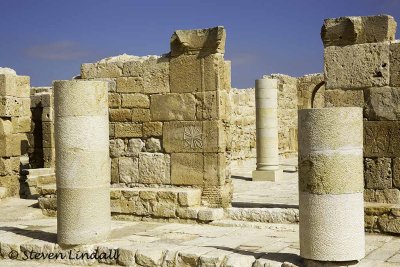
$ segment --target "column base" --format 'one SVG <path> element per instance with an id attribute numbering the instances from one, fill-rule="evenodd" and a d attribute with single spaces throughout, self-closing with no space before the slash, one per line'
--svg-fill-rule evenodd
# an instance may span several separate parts
<path id="1" fill-rule="evenodd" d="M 283 173 L 282 169 L 278 169 L 276 170 L 254 170 L 252 173 L 252 180 L 255 181 L 278 181 L 282 179 Z"/>

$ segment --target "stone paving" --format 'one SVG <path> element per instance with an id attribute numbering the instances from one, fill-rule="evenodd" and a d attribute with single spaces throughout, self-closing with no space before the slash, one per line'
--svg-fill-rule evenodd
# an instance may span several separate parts
<path id="1" fill-rule="evenodd" d="M 232 179 L 234 184 L 233 207 L 264 208 L 278 207 L 287 208 L 298 208 L 298 173 L 294 171 L 297 164 L 297 157 L 286 159 L 281 159 L 281 167 L 284 170 L 282 180 L 274 182 L 266 181 L 262 181 L 252 182 L 252 171 L 256 169 L 256 160 L 248 160 L 232 167 Z"/>
<path id="2" fill-rule="evenodd" d="M 119 261 L 108 261 L 100 263 L 92 260 L 59 260 L 54 263 L 50 262 L 39 263 L 43 266 L 64 266 L 61 264 L 73 264 L 77 265 L 92 264 L 99 267 L 103 263 L 137 266 L 275 266 L 306 266 L 299 256 L 298 224 L 268 224 L 264 223 L 223 220 L 214 222 L 210 225 L 148 222 L 113 221 L 111 238 L 107 242 L 94 245 L 81 247 L 80 251 L 93 251 L 96 246 L 102 250 L 120 248 Z M 7 258 L 12 249 L 18 252 L 20 259 L 24 256 L 23 251 L 48 252 L 65 253 L 56 243 L 56 220 L 42 215 L 40 209 L 36 208 L 36 200 L 10 199 L 5 199 L 0 202 L 0 245 L 1 253 L 6 259 L 0 261 L 0 266 L 39 266 L 38 261 L 12 261 Z M 371 234 L 366 234 L 366 250 L 368 255 L 356 266 L 400 266 L 400 237 Z"/>

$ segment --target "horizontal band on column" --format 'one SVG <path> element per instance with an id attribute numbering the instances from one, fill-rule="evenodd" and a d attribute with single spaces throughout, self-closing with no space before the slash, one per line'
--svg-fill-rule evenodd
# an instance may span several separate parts
<path id="1" fill-rule="evenodd" d="M 363 148 L 363 128 L 362 109 L 354 107 L 347 107 L 345 108 L 334 108 L 312 109 L 307 109 L 299 110 L 298 114 L 299 132 L 298 137 L 299 147 L 299 151 L 325 150 L 329 149 L 333 150 L 341 148 Z"/>
<path id="2" fill-rule="evenodd" d="M 299 210 L 300 252 L 301 256 L 307 259 L 322 261 L 349 261 L 362 259 L 365 255 L 364 211 L 363 204 L 363 193 L 346 194 L 336 195 L 321 195 L 306 193 L 299 193 Z"/>
<path id="3" fill-rule="evenodd" d="M 311 154 L 307 156 L 299 157 L 299 162 L 298 166 L 299 170 L 299 191 L 317 194 L 335 194 L 362 193 L 364 189 L 363 178 L 363 158 L 362 153 L 357 155 L 347 154 L 343 154 L 338 152 L 338 153 L 329 155 L 319 154 Z"/>
<path id="4" fill-rule="evenodd" d="M 278 104 L 276 100 L 268 99 L 263 100 L 265 101 L 260 101 L 256 102 L 255 107 L 256 105 L 256 109 L 263 108 L 267 108 L 274 109 L 278 108 Z"/>
<path id="5" fill-rule="evenodd" d="M 258 101 L 262 101 L 265 99 L 275 99 L 276 102 L 277 100 L 278 91 L 277 89 L 261 88 L 256 88 L 255 92 L 255 96 L 256 102 Z"/>

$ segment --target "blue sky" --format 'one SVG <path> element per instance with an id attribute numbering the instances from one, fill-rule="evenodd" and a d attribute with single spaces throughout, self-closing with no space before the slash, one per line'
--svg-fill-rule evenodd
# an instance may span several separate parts
<path id="1" fill-rule="evenodd" d="M 227 39 L 225 59 L 232 60 L 232 82 L 234 87 L 241 88 L 252 87 L 255 80 L 264 74 L 281 73 L 298 76 L 310 73 L 323 72 L 323 47 L 320 38 L 320 29 L 324 18 L 354 15 L 390 14 L 400 22 L 400 0 L 273 0 L 249 0 L 245 1 L 227 0 L 220 1 L 216 0 L 187 1 L 177 0 L 141 0 L 70 0 L 66 1 L 54 0 L 0 0 L 0 15 L 0 66 L 14 68 L 18 74 L 31 76 L 32 86 L 41 86 L 50 85 L 53 80 L 68 79 L 79 73 L 81 63 L 94 62 L 102 58 L 124 53 L 141 56 L 151 54 L 158 55 L 169 51 L 169 38 L 175 29 L 205 28 L 220 25 L 226 26 Z"/>

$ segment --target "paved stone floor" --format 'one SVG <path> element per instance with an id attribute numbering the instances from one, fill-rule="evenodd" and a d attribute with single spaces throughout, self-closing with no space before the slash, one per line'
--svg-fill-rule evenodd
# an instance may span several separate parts
<path id="1" fill-rule="evenodd" d="M 254 208 L 258 207 L 263 208 L 275 207 L 290 208 L 298 208 L 298 173 L 294 169 L 297 164 L 297 158 L 290 158 L 288 159 L 281 160 L 281 166 L 284 170 L 282 180 L 276 182 L 262 181 L 253 182 L 251 179 L 252 175 L 252 171 L 256 169 L 256 161 L 252 160 L 246 161 L 239 165 L 232 166 L 232 177 L 234 186 L 233 203 L 233 207 L 243 207 Z"/>
<path id="2" fill-rule="evenodd" d="M 161 262 L 165 262 L 165 266 L 238 266 L 242 267 L 251 266 L 304 266 L 299 256 L 298 229 L 298 224 L 273 224 L 230 221 L 216 221 L 211 225 L 198 225 L 171 223 L 112 221 L 113 230 L 108 243 L 95 244 L 98 248 L 120 248 L 122 252 L 121 263 L 127 264 L 134 254 L 136 262 L 142 264 L 137 266 L 160 266 Z M 57 251 L 56 238 L 56 219 L 44 217 L 39 209 L 35 207 L 36 200 L 5 199 L 0 202 L 0 242 L 1 254 L 6 255 L 12 250 L 29 249 L 35 249 L 39 251 Z M 370 234 L 366 234 L 366 243 L 367 257 L 356 266 L 400 266 L 400 237 Z M 58 264 L 34 261 L 13 261 L 6 259 L 0 261 L 0 266 L 63 266 L 62 263 L 89 264 L 94 262 L 56 262 Z M 223 261 L 224 265 L 217 265 Z M 171 264 L 175 260 L 175 265 Z"/>

